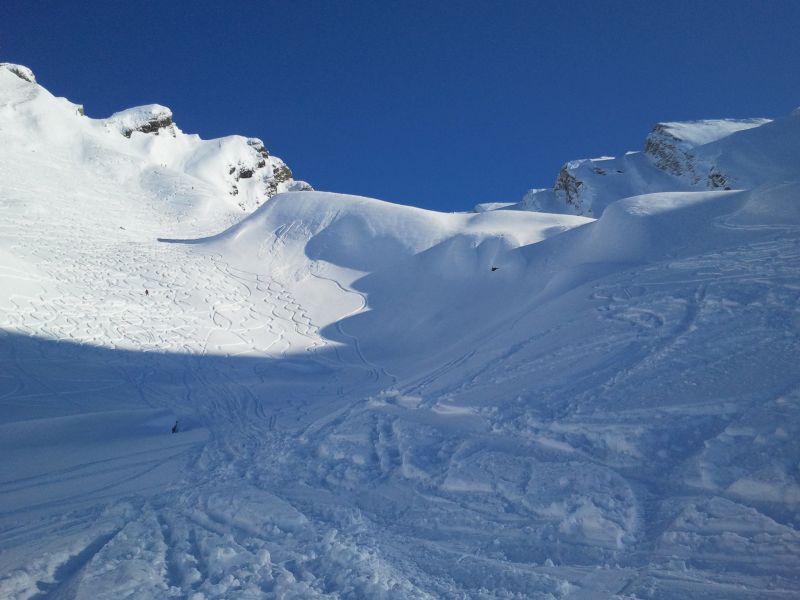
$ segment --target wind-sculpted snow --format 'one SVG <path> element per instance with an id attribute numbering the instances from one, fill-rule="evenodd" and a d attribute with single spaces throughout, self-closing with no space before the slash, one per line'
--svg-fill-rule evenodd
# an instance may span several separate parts
<path id="1" fill-rule="evenodd" d="M 220 200 L 218 187 L 181 169 L 158 167 L 124 144 L 141 144 L 158 153 L 172 135 L 110 130 L 87 135 L 74 106 L 11 74 L 0 77 L 0 509 L 0 598 L 592 598 L 800 598 L 800 373 L 800 184 L 790 150 L 798 137 L 794 122 L 783 119 L 714 141 L 742 181 L 763 172 L 754 189 L 675 191 L 637 195 L 609 204 L 599 219 L 519 211 L 443 214 L 359 197 L 306 191 L 278 194 L 243 220 Z"/>

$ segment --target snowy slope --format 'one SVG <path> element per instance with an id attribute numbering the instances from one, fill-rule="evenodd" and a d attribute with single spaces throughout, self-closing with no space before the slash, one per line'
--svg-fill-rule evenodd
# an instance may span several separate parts
<path id="1" fill-rule="evenodd" d="M 30 598 L 796 598 L 800 597 L 800 374 L 800 168 L 796 167 L 800 117 L 792 116 L 710 139 L 670 128 L 739 185 L 733 190 L 658 186 L 677 178 L 650 164 L 638 192 L 607 205 L 599 219 L 513 210 L 444 214 L 358 197 L 308 191 L 279 193 L 244 217 L 215 168 L 239 155 L 242 137 L 207 142 L 182 135 L 156 105 L 95 122 L 79 115 L 76 107 L 0 68 L 0 525 L 0 598 Z"/>

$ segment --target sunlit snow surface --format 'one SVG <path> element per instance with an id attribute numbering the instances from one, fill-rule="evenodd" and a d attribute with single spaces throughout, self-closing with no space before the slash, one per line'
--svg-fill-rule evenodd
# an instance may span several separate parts
<path id="1" fill-rule="evenodd" d="M 144 138 L 102 131 L 68 104 L 0 69 L 0 598 L 795 598 L 800 597 L 800 369 L 800 188 L 795 151 L 752 191 L 660 193 L 610 203 L 601 219 L 512 211 L 442 214 L 344 195 L 300 191 L 276 196 L 242 221 L 240 208 L 166 156 L 143 153 Z M 794 117 L 769 123 L 778 147 L 800 148 Z M 727 153 L 746 163 L 749 145 Z"/>

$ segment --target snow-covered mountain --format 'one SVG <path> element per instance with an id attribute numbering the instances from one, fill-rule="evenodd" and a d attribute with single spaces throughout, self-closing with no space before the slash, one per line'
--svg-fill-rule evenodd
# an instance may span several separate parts
<path id="1" fill-rule="evenodd" d="M 599 217 L 608 205 L 622 198 L 655 192 L 751 189 L 765 182 L 793 178 L 800 167 L 800 158 L 792 160 L 791 156 L 797 156 L 797 131 L 800 121 L 795 114 L 779 119 L 723 119 L 686 122 L 667 122 L 657 124 L 645 140 L 644 152 L 630 152 L 619 158 L 607 157 L 569 161 L 561 168 L 552 189 L 534 189 L 529 191 L 521 202 L 508 208 L 594 216 Z"/>
<path id="2" fill-rule="evenodd" d="M 92 119 L 85 116 L 83 107 L 54 96 L 37 84 L 33 74 L 27 67 L 0 62 L 5 126 L 4 135 L 8 141 L 23 147 L 31 142 L 25 138 L 33 137 L 37 143 L 48 142 L 47 151 L 56 156 L 78 151 L 84 163 L 103 163 L 96 157 L 117 155 L 112 168 L 117 169 L 121 185 L 148 185 L 148 181 L 159 178 L 180 178 L 183 183 L 218 202 L 249 212 L 275 194 L 292 190 L 310 190 L 311 185 L 294 179 L 291 170 L 281 159 L 270 154 L 260 139 L 235 135 L 204 141 L 199 136 L 183 133 L 174 122 L 170 108 L 154 104 L 120 111 L 105 119 Z"/>
<path id="3" fill-rule="evenodd" d="M 0 596 L 4 598 L 796 598 L 800 596 L 800 373 L 800 115 L 764 120 L 661 124 L 648 140 L 647 152 L 569 166 L 562 190 L 534 193 L 519 208 L 553 206 L 553 214 L 486 205 L 481 212 L 446 214 L 359 197 L 311 191 L 275 175 L 282 165 L 257 142 L 236 136 L 207 141 L 179 132 L 168 109 L 153 104 L 97 121 L 40 87 L 26 68 L 6 65 L 0 73 Z M 558 196 L 570 188 L 577 194 L 569 206 Z"/>

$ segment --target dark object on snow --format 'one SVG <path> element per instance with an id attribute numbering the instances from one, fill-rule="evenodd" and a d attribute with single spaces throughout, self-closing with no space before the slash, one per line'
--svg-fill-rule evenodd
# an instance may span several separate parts
<path id="1" fill-rule="evenodd" d="M 491 266 L 491 271 L 493 272 L 499 269 L 499 267 L 493 266 L 492 268 Z"/>
<path id="2" fill-rule="evenodd" d="M 178 423 L 177 419 L 174 425 L 173 425 L 171 429 L 171 433 L 174 434 L 178 432 Z"/>
<path id="3" fill-rule="evenodd" d="M 145 295 L 148 296 L 149 296 L 149 291 L 147 288 L 145 291 Z"/>

